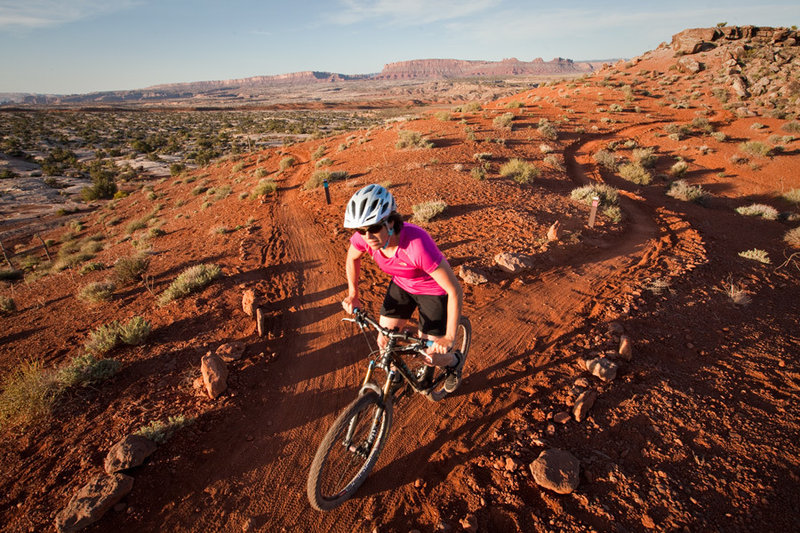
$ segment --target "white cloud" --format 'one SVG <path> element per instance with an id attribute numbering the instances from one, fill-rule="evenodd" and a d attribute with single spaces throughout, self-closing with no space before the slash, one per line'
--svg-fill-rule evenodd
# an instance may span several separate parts
<path id="1" fill-rule="evenodd" d="M 96 16 L 126 9 L 140 3 L 136 0 L 0 0 L 0 29 L 26 29 L 52 27 L 61 25 Z"/>
<path id="2" fill-rule="evenodd" d="M 375 19 L 394 25 L 419 25 L 455 19 L 476 14 L 498 5 L 501 0 L 405 0 L 401 1 L 393 0 L 340 0 L 340 9 L 332 15 L 332 22 L 337 24 L 348 25 L 371 19 Z"/>

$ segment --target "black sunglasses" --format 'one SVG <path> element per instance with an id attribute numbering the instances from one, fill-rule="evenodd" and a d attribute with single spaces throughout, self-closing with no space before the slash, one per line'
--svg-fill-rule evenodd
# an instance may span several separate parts
<path id="1" fill-rule="evenodd" d="M 374 235 L 379 233 L 384 227 L 384 223 L 379 223 L 370 226 L 366 228 L 357 228 L 356 231 L 361 235 L 365 235 L 367 232 Z"/>

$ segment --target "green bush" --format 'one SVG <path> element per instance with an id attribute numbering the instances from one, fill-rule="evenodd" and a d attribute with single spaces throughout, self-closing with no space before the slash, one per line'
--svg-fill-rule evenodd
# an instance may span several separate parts
<path id="1" fill-rule="evenodd" d="M 623 212 L 619 206 L 610 206 L 603 208 L 602 213 L 607 217 L 614 223 L 618 223 L 622 221 L 623 217 Z"/>
<path id="2" fill-rule="evenodd" d="M 398 140 L 395 146 L 398 149 L 405 149 L 409 148 L 420 149 L 429 149 L 433 147 L 433 143 L 430 141 L 420 133 L 412 130 L 398 130 Z"/>
<path id="3" fill-rule="evenodd" d="M 85 354 L 74 357 L 68 365 L 57 372 L 57 379 L 60 384 L 65 387 L 78 386 L 86 386 L 103 381 L 111 377 L 117 373 L 121 365 L 119 362 L 112 359 L 97 359 L 93 354 Z"/>
<path id="4" fill-rule="evenodd" d="M 703 190 L 701 186 L 696 186 L 690 185 L 684 180 L 676 180 L 670 184 L 666 194 L 671 197 L 684 201 L 690 201 L 701 204 L 705 204 L 711 196 L 707 191 Z"/>
<path id="5" fill-rule="evenodd" d="M 615 156 L 610 152 L 606 150 L 600 150 L 593 155 L 594 161 L 609 171 L 614 172 L 618 171 L 618 164 Z"/>
<path id="6" fill-rule="evenodd" d="M 119 333 L 120 325 L 118 321 L 113 321 L 110 323 L 102 325 L 89 334 L 89 338 L 84 345 L 85 349 L 90 353 L 97 354 L 103 354 L 109 352 L 119 344 Z"/>
<path id="7" fill-rule="evenodd" d="M 0 295 L 0 315 L 9 315 L 14 313 L 17 309 L 16 303 L 13 298 L 5 296 Z"/>
<path id="8" fill-rule="evenodd" d="M 150 258 L 143 254 L 138 254 L 133 256 L 119 258 L 114 265 L 114 279 L 122 286 L 124 286 L 140 280 L 149 267 L 150 263 Z"/>
<path id="9" fill-rule="evenodd" d="M 77 296 L 82 301 L 90 303 L 98 303 L 112 300 L 114 289 L 116 288 L 114 283 L 108 280 L 97 282 L 92 282 L 83 287 L 79 292 Z"/>
<path id="10" fill-rule="evenodd" d="M 487 177 L 487 172 L 482 166 L 478 166 L 471 169 L 470 173 L 471 177 L 479 181 L 484 181 Z"/>
<path id="11" fill-rule="evenodd" d="M 657 159 L 653 148 L 638 148 L 633 150 L 632 155 L 632 161 L 636 163 L 645 168 L 651 168 L 655 166 Z"/>
<path id="12" fill-rule="evenodd" d="M 428 222 L 445 210 L 447 206 L 446 202 L 439 200 L 433 200 L 420 203 L 412 206 L 413 216 L 414 221 L 424 223 Z"/>
<path id="13" fill-rule="evenodd" d="M 158 299 L 158 304 L 163 306 L 178 298 L 183 297 L 204 287 L 222 275 L 220 267 L 213 264 L 200 264 L 188 268 L 181 272 L 168 288 L 162 293 Z"/>
<path id="14" fill-rule="evenodd" d="M 306 191 L 320 187 L 326 179 L 330 183 L 336 181 L 347 179 L 350 175 L 345 171 L 315 171 L 303 186 Z"/>
<path id="15" fill-rule="evenodd" d="M 274 194 L 277 190 L 277 185 L 275 181 L 271 178 L 264 178 L 259 181 L 255 188 L 251 191 L 250 196 L 251 199 L 255 199 L 261 196 Z"/>
<path id="16" fill-rule="evenodd" d="M 594 196 L 599 197 L 599 206 L 604 207 L 610 207 L 618 205 L 618 192 L 615 188 L 603 183 L 593 183 L 593 184 L 582 186 L 571 191 L 571 198 L 587 205 L 591 205 Z"/>
<path id="17" fill-rule="evenodd" d="M 4 427 L 17 425 L 26 426 L 49 414 L 58 397 L 60 390 L 55 371 L 44 368 L 41 362 L 32 360 L 16 366 L 12 373 L 3 380 L 0 396 L 0 426 Z"/>
<path id="18" fill-rule="evenodd" d="M 511 129 L 514 118 L 514 113 L 508 112 L 494 118 L 493 123 L 496 128 L 505 129 Z"/>
<path id="19" fill-rule="evenodd" d="M 800 124 L 797 120 L 793 120 L 784 124 L 780 127 L 785 131 L 793 133 L 800 133 Z"/>
<path id="20" fill-rule="evenodd" d="M 295 158 L 292 156 L 288 156 L 281 159 L 279 166 L 279 169 L 281 172 L 293 166 L 295 162 Z"/>
<path id="21" fill-rule="evenodd" d="M 735 209 L 735 211 L 739 214 L 747 216 L 754 216 L 763 218 L 769 220 L 777 220 L 779 214 L 776 209 L 768 205 L 755 203 L 747 206 L 742 206 Z"/>
<path id="22" fill-rule="evenodd" d="M 748 154 L 763 157 L 769 156 L 772 152 L 772 148 L 771 148 L 766 144 L 762 142 L 758 141 L 748 141 L 740 144 L 739 147 L 740 150 Z"/>
<path id="23" fill-rule="evenodd" d="M 192 424 L 196 420 L 192 417 L 187 417 L 183 415 L 169 416 L 166 422 L 158 421 L 154 421 L 136 431 L 134 434 L 148 439 L 154 442 L 161 444 L 167 441 L 176 431 L 185 426 Z"/>
<path id="24" fill-rule="evenodd" d="M 551 140 L 556 140 L 558 137 L 558 132 L 555 126 L 546 119 L 542 117 L 539 121 L 537 131 L 545 138 Z"/>
<path id="25" fill-rule="evenodd" d="M 118 328 L 118 337 L 121 342 L 128 345 L 138 345 L 143 344 L 149 335 L 152 329 L 151 325 L 147 320 L 140 316 L 134 316 L 127 322 Z"/>
<path id="26" fill-rule="evenodd" d="M 627 163 L 619 166 L 619 174 L 623 179 L 641 185 L 646 185 L 650 184 L 652 180 L 652 176 L 648 170 L 639 164 L 635 163 Z"/>
<path id="27" fill-rule="evenodd" d="M 518 183 L 523 184 L 528 183 L 534 179 L 539 177 L 540 171 L 537 167 L 520 159 L 515 158 L 502 165 L 499 172 L 502 177 L 510 177 Z"/>

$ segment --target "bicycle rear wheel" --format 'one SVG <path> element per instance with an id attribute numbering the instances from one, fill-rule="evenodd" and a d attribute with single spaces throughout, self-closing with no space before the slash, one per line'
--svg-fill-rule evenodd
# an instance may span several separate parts
<path id="1" fill-rule="evenodd" d="M 472 333 L 470 320 L 466 317 L 462 316 L 458 325 L 454 342 L 453 349 L 460 352 L 465 359 L 468 354 L 471 342 L 471 337 Z M 444 368 L 436 367 L 434 373 L 433 380 L 438 382 L 425 396 L 432 401 L 438 401 L 448 394 L 444 389 L 444 377 L 447 372 Z M 459 378 L 459 386 L 461 379 Z"/>
<path id="2" fill-rule="evenodd" d="M 383 403 L 375 392 L 368 391 L 350 404 L 337 418 L 320 445 L 311 466 L 307 482 L 307 495 L 312 506 L 317 510 L 326 511 L 337 507 L 352 496 L 364 481 L 374 466 L 382 449 L 392 421 L 392 406 L 390 401 Z"/>

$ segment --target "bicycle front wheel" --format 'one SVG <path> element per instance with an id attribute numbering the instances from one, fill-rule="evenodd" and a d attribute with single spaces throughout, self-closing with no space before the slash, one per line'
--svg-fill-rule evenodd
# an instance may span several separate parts
<path id="1" fill-rule="evenodd" d="M 353 402 L 339 415 L 320 445 L 311 466 L 307 482 L 307 495 L 312 506 L 317 510 L 326 511 L 337 507 L 352 496 L 364 481 L 374 466 L 382 449 L 392 421 L 392 407 L 390 401 L 383 403 L 375 392 L 368 391 Z"/>

